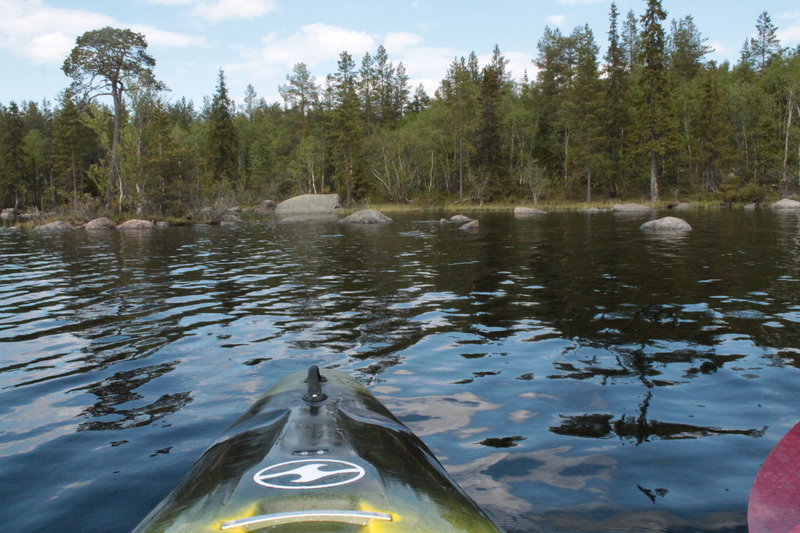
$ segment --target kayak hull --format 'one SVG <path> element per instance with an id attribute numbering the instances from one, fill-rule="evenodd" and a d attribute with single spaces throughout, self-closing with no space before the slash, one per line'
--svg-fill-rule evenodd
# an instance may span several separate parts
<path id="1" fill-rule="evenodd" d="M 501 531 L 452 479 L 427 447 L 362 385 L 338 371 L 325 370 L 321 382 L 311 370 L 286 376 L 240 418 L 199 459 L 178 486 L 135 528 L 134 533 L 232 532 L 257 531 L 294 532 L 375 532 L 398 533 L 425 532 L 496 532 Z"/>

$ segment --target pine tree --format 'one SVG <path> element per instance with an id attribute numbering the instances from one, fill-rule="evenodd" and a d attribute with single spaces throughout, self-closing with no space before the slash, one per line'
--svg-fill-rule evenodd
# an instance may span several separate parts
<path id="1" fill-rule="evenodd" d="M 278 90 L 285 102 L 287 109 L 297 110 L 304 118 L 317 105 L 319 97 L 319 89 L 313 76 L 305 63 L 297 63 L 292 68 L 292 73 L 286 76 L 288 84 L 279 86 Z"/>
<path id="2" fill-rule="evenodd" d="M 346 51 L 341 53 L 337 64 L 338 69 L 333 79 L 333 96 L 334 108 L 332 120 L 332 129 L 335 170 L 340 186 L 344 188 L 346 203 L 351 204 L 357 194 L 364 192 L 359 190 L 360 182 L 357 174 L 356 161 L 362 135 L 360 115 L 361 109 L 356 87 L 356 79 L 355 64 L 350 54 Z"/>
<path id="3" fill-rule="evenodd" d="M 749 56 L 752 66 L 759 72 L 764 70 L 774 58 L 778 56 L 782 52 L 779 40 L 777 37 L 777 27 L 773 24 L 767 11 L 763 11 L 759 16 L 756 24 L 757 36 L 750 40 L 749 52 Z"/>

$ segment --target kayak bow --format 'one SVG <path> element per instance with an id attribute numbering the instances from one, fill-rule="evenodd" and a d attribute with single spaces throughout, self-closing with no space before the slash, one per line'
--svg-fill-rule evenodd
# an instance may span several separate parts
<path id="1" fill-rule="evenodd" d="M 139 524 L 134 533 L 232 532 L 237 533 L 253 531 L 396 533 L 429 532 L 497 533 L 501 531 L 452 479 L 424 443 L 386 409 L 364 386 L 338 371 L 326 370 L 324 378 L 315 365 L 307 371 L 295 373 L 282 380 L 244 414 L 201 456 L 178 486 Z"/>

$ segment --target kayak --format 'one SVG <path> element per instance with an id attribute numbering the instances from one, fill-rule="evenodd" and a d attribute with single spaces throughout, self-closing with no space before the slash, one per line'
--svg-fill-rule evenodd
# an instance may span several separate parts
<path id="1" fill-rule="evenodd" d="M 748 508 L 748 528 L 751 533 L 800 533 L 800 423 L 798 423 L 779 441 L 757 473 L 751 492 Z"/>
<path id="2" fill-rule="evenodd" d="M 404 425 L 362 385 L 344 373 L 312 367 L 282 379 L 259 400 L 200 457 L 177 487 L 134 529 L 134 533 L 243 532 L 259 531 L 282 532 L 389 533 L 433 532 L 496 533 L 501 531 L 483 510 L 456 484 L 425 444 Z"/>

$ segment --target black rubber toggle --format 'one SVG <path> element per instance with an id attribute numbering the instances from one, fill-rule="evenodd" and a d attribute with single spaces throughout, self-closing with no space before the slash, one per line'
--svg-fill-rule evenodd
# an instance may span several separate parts
<path id="1" fill-rule="evenodd" d="M 321 383 L 326 382 L 325 378 L 321 375 L 317 365 L 311 365 L 308 370 L 308 375 L 306 381 L 308 385 L 308 390 L 303 396 L 303 400 L 313 403 L 324 401 L 328 397 L 322 390 Z"/>

